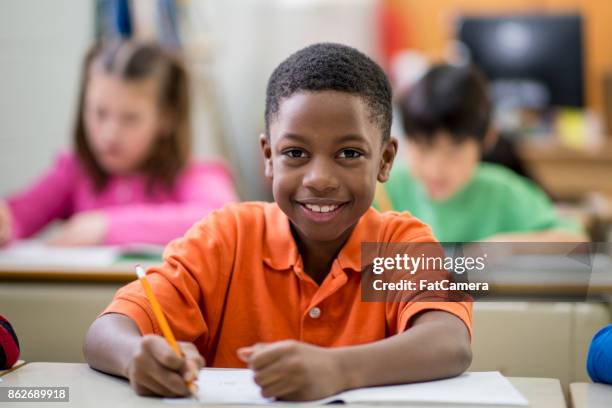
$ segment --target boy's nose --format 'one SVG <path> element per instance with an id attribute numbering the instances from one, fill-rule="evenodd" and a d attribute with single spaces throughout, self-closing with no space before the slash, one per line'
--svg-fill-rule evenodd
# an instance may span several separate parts
<path id="1" fill-rule="evenodd" d="M 302 185 L 306 187 L 319 192 L 331 191 L 338 188 L 339 185 L 338 180 L 329 164 L 322 160 L 313 160 L 311 164 L 304 175 Z"/>

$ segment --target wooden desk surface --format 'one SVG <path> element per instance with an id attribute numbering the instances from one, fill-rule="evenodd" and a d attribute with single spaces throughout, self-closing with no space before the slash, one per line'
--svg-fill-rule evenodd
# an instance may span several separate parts
<path id="1" fill-rule="evenodd" d="M 54 403 L 53 406 L 70 407 L 105 407 L 109 406 L 142 407 L 168 407 L 167 403 L 159 399 L 139 397 L 134 393 L 125 380 L 100 373 L 91 369 L 85 364 L 51 363 L 30 363 L 2 377 L 0 387 L 15 386 L 69 386 L 70 403 Z M 517 378 L 511 377 L 509 381 L 529 400 L 531 408 L 566 408 L 565 402 L 559 381 L 555 379 L 539 378 Z M 20 402 L 15 403 L 3 403 L 4 407 L 24 408 L 39 405 Z M 197 407 L 198 403 L 181 403 L 181 407 Z M 485 408 L 488 406 L 479 406 L 479 408 Z"/>
<path id="2" fill-rule="evenodd" d="M 161 263 L 161 248 L 151 246 L 116 248 L 118 247 L 54 247 L 37 240 L 22 240 L 14 243 L 6 248 L 0 248 L 0 280 L 7 281 L 43 281 L 76 282 L 104 282 L 125 283 L 135 279 L 134 264 L 139 263 L 146 267 Z"/>
<path id="3" fill-rule="evenodd" d="M 539 271 L 537 266 L 528 270 L 524 268 L 515 270 L 511 268 L 488 278 L 490 285 L 488 295 L 495 296 L 566 296 L 585 297 L 589 295 L 612 295 L 612 270 L 606 270 L 608 263 L 612 266 L 612 257 L 609 261 L 596 263 L 592 273 L 584 273 L 580 270 L 555 273 L 548 268 Z M 0 263 L 0 281 L 43 282 L 118 283 L 128 283 L 135 279 L 132 262 L 119 262 L 105 267 L 67 267 L 32 265 L 23 264 L 15 265 Z M 156 265 L 154 263 L 141 262 L 145 268 Z"/>
<path id="4" fill-rule="evenodd" d="M 592 161 L 601 162 L 612 164 L 612 140 L 603 140 L 601 145 L 579 149 L 567 147 L 553 140 L 547 139 L 540 140 L 536 139 L 525 139 L 518 144 L 519 151 L 522 158 L 529 160 L 576 162 Z"/>
<path id="5" fill-rule="evenodd" d="M 126 283 L 135 280 L 134 264 L 130 262 L 117 262 L 115 264 L 103 267 L 89 267 L 85 266 L 79 267 L 68 267 L 31 265 L 23 264 L 15 265 L 0 263 L 0 281 L 4 280 L 11 281 L 45 281 L 68 282 L 107 282 Z M 140 262 L 145 268 L 155 265 L 154 263 Z"/>
<path id="6" fill-rule="evenodd" d="M 532 268 L 510 268 L 492 273 L 488 278 L 490 285 L 489 294 L 493 295 L 552 296 L 565 296 L 585 298 L 596 295 L 612 295 L 612 259 L 608 260 L 601 258 L 590 266 L 579 266 L 575 270 L 563 269 L 556 271 L 550 268 L 539 269 L 536 265 Z"/>
<path id="7" fill-rule="evenodd" d="M 571 400 L 573 408 L 608 408 L 612 406 L 612 385 L 597 384 L 589 383 L 571 383 L 570 388 Z"/>
<path id="8" fill-rule="evenodd" d="M 12 367 L 8 369 L 0 370 L 0 377 L 2 377 L 4 375 L 8 374 L 8 373 L 17 369 L 26 364 L 24 360 L 18 360 Z"/>
<path id="9" fill-rule="evenodd" d="M 518 153 L 528 169 L 538 181 L 544 185 L 545 189 L 557 198 L 571 200 L 580 199 L 592 192 L 600 192 L 612 195 L 612 142 L 607 141 L 601 146 L 591 149 L 577 150 L 550 143 L 550 141 L 540 141 L 526 140 L 518 144 Z"/>

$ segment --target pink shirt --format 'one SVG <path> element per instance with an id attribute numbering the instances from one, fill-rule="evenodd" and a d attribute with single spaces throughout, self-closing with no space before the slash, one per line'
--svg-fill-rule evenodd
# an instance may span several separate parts
<path id="1" fill-rule="evenodd" d="M 76 213 L 93 210 L 101 211 L 106 215 L 108 226 L 104 244 L 148 243 L 164 245 L 173 239 L 182 236 L 190 226 L 212 211 L 230 202 L 237 201 L 237 197 L 230 174 L 225 166 L 219 163 L 190 163 L 179 175 L 171 191 L 147 195 L 145 178 L 141 175 L 112 177 L 102 191 L 96 193 L 92 181 L 73 153 L 60 153 L 52 168 L 30 187 L 24 191 L 8 198 L 7 202 L 13 217 L 13 239 L 26 238 L 36 233 L 54 219 L 67 219 Z"/>

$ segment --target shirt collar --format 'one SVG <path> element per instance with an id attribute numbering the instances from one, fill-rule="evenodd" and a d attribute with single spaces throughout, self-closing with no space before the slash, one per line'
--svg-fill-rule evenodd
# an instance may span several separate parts
<path id="1" fill-rule="evenodd" d="M 272 268 L 278 270 L 291 269 L 297 263 L 300 256 L 290 228 L 290 221 L 275 202 L 265 205 L 265 226 L 263 252 L 263 261 Z M 369 208 L 359 220 L 347 241 L 338 255 L 337 259 L 341 268 L 346 271 L 350 270 L 361 272 L 361 242 L 377 242 L 382 227 L 381 216 L 375 209 Z"/>

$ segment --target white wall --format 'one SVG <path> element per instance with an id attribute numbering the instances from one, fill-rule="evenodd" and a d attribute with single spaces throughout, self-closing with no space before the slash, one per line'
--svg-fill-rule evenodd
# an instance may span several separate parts
<path id="1" fill-rule="evenodd" d="M 80 63 L 82 56 L 93 37 L 94 2 L 79 0 L 1 0 L 0 5 L 0 196 L 26 185 L 50 164 L 58 150 L 69 144 L 77 91 Z"/>

